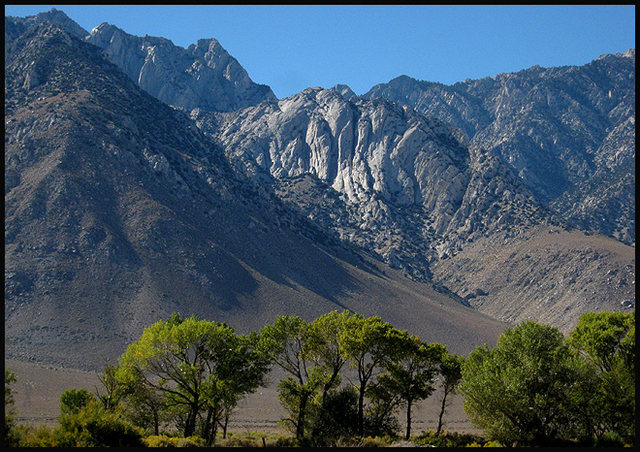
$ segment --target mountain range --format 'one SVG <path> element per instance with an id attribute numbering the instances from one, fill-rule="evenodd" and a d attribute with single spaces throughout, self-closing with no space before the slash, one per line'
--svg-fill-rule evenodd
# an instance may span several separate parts
<path id="1" fill-rule="evenodd" d="M 269 87 L 253 83 L 244 69 L 215 39 L 203 39 L 184 49 L 163 38 L 132 36 L 110 24 L 101 24 L 88 33 L 59 10 L 24 18 L 5 17 L 5 354 L 12 359 L 42 361 L 70 367 L 97 369 L 117 356 L 149 324 L 175 311 L 225 321 L 241 330 L 256 329 L 280 314 L 296 314 L 309 319 L 335 308 L 379 316 L 426 339 L 446 343 L 454 352 L 465 353 L 480 343 L 493 343 L 505 326 L 532 318 L 567 330 L 588 310 L 631 310 L 635 308 L 635 51 L 604 56 L 586 66 L 529 70 L 448 86 L 400 77 L 358 96 L 346 85 L 312 89 L 278 100 Z"/>

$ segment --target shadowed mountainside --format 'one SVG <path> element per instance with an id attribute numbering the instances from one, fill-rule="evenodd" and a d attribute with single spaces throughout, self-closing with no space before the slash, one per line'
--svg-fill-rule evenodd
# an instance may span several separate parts
<path id="1" fill-rule="evenodd" d="M 309 319 L 333 309 L 346 309 L 380 317 L 428 340 L 442 342 L 460 354 L 483 342 L 492 343 L 505 326 L 434 291 L 429 285 L 413 282 L 328 235 L 282 203 L 266 190 L 233 171 L 220 150 L 184 115 L 145 93 L 101 54 L 100 50 L 45 22 L 9 43 L 6 62 L 5 109 L 5 354 L 12 359 L 48 362 L 69 367 L 97 369 L 120 354 L 149 325 L 175 311 L 227 322 L 241 331 L 257 329 L 280 314 L 296 314 Z"/>

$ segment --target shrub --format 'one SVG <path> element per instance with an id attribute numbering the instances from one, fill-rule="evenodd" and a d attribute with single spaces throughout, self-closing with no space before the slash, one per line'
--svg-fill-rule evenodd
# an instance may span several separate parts
<path id="1" fill-rule="evenodd" d="M 56 447 L 58 443 L 54 436 L 54 434 L 52 430 L 46 426 L 42 426 L 35 428 L 31 426 L 17 425 L 15 431 L 17 443 L 12 444 L 15 446 L 22 447 Z"/>
<path id="2" fill-rule="evenodd" d="M 149 447 L 205 447 L 205 440 L 197 436 L 192 436 L 184 438 L 180 437 L 173 437 L 165 435 L 151 435 L 142 440 L 144 446 Z"/>
<path id="3" fill-rule="evenodd" d="M 361 439 L 360 447 L 387 447 L 393 443 L 393 438 L 389 436 L 378 436 L 374 437 L 368 436 Z"/>
<path id="4" fill-rule="evenodd" d="M 618 433 L 614 432 L 608 432 L 603 434 L 601 438 L 597 439 L 595 442 L 595 447 L 620 447 L 624 446 L 624 442 L 622 438 Z"/>
<path id="5" fill-rule="evenodd" d="M 440 435 L 436 435 L 434 430 L 429 430 L 424 432 L 412 441 L 416 444 L 422 446 L 449 447 L 464 447 L 476 443 L 480 446 L 484 444 L 485 440 L 479 436 L 471 434 L 454 432 L 442 431 Z"/>
<path id="6" fill-rule="evenodd" d="M 71 388 L 61 394 L 60 403 L 60 409 L 62 414 L 77 413 L 81 409 L 86 406 L 89 401 L 94 399 L 94 396 L 85 389 L 77 389 Z"/>
<path id="7" fill-rule="evenodd" d="M 298 442 L 295 437 L 287 436 L 281 436 L 276 439 L 276 440 L 274 444 L 275 447 L 296 447 L 298 446 Z"/>
<path id="8" fill-rule="evenodd" d="M 98 401 L 90 400 L 85 406 L 75 413 L 64 414 L 60 416 L 60 427 L 54 430 L 54 436 L 59 445 L 63 447 L 92 446 L 125 447 L 138 446 L 143 445 L 141 432 L 135 427 L 121 418 L 117 412 L 107 411 Z"/>

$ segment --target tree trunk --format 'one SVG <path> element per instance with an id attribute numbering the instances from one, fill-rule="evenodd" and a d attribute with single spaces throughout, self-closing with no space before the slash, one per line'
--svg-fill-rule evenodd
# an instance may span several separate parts
<path id="1" fill-rule="evenodd" d="M 407 403 L 406 424 L 406 435 L 405 439 L 408 440 L 410 439 L 411 427 L 411 413 L 412 401 L 408 399 Z"/>
<path id="2" fill-rule="evenodd" d="M 184 437 L 194 436 L 197 414 L 198 403 L 195 403 L 191 405 L 186 421 L 184 433 Z"/>
<path id="3" fill-rule="evenodd" d="M 439 436 L 442 426 L 442 419 L 445 411 L 446 405 L 447 392 L 445 389 L 442 401 L 441 408 L 439 415 L 437 429 L 435 435 Z"/>
<path id="4" fill-rule="evenodd" d="M 304 427 L 306 407 L 308 399 L 308 395 L 306 392 L 302 392 L 300 400 L 298 418 L 296 428 L 296 438 L 299 442 L 303 439 L 304 435 Z"/>
<path id="5" fill-rule="evenodd" d="M 358 411 L 357 417 L 358 425 L 358 432 L 360 436 L 364 436 L 364 400 L 366 385 L 365 383 L 361 382 L 360 389 L 359 388 Z"/>

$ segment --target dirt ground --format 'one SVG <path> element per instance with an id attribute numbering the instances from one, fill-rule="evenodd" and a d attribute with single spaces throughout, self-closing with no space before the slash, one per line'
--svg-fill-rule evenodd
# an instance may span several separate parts
<path id="1" fill-rule="evenodd" d="M 18 422 L 35 426 L 45 425 L 56 426 L 59 414 L 60 395 L 69 388 L 83 388 L 95 394 L 104 392 L 97 373 L 73 369 L 54 367 L 49 365 L 9 360 L 5 360 L 5 367 L 11 370 L 16 376 L 17 380 L 12 386 L 15 403 L 15 411 Z M 280 378 L 276 370 L 270 375 L 268 387 L 260 388 L 240 402 L 230 421 L 229 431 L 286 431 L 278 422 L 285 413 L 280 405 L 275 387 Z M 418 404 L 413 411 L 412 431 L 417 435 L 422 431 L 436 428 L 441 398 L 441 391 L 437 391 L 428 399 Z M 461 396 L 453 396 L 444 418 L 444 430 L 471 433 L 480 433 L 469 421 L 462 408 L 463 404 Z M 399 417 L 402 424 L 402 413 Z"/>

